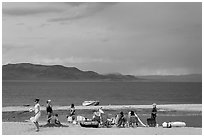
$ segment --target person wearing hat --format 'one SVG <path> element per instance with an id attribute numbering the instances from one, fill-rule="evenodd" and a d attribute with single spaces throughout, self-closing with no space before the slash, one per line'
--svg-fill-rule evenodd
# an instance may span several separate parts
<path id="1" fill-rule="evenodd" d="M 38 119 L 40 118 L 41 114 L 39 100 L 37 97 L 34 101 L 35 103 L 34 109 L 31 111 L 30 112 L 34 111 L 35 112 L 35 116 L 30 118 L 30 119 L 35 125 L 37 129 L 36 130 L 37 133 L 39 130 L 39 126 Z"/>
<path id="2" fill-rule="evenodd" d="M 156 103 L 153 103 L 153 106 L 151 114 L 151 118 L 155 120 L 156 122 L 157 112 Z"/>
<path id="3" fill-rule="evenodd" d="M 47 114 L 47 123 L 51 123 L 50 122 L 53 112 L 51 102 L 51 100 L 47 100 L 47 104 L 46 108 Z"/>

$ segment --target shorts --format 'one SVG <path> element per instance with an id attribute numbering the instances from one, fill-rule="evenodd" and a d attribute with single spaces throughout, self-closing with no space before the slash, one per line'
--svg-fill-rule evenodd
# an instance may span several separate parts
<path id="1" fill-rule="evenodd" d="M 30 118 L 31 122 L 38 122 L 38 120 L 41 115 L 39 112 L 38 114 L 37 114 L 33 117 Z"/>

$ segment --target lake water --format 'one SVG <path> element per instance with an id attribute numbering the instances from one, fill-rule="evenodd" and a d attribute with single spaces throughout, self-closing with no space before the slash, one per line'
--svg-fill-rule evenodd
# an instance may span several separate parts
<path id="1" fill-rule="evenodd" d="M 81 105 L 82 102 L 86 100 L 99 100 L 101 105 L 106 105 L 110 104 L 115 105 L 119 105 L 121 104 L 126 105 L 130 104 L 139 105 L 143 104 L 144 105 L 155 103 L 160 104 L 202 104 L 202 83 L 178 82 L 2 82 L 2 106 L 17 106 L 27 104 L 33 105 L 33 100 L 36 98 L 40 98 L 41 104 L 45 104 L 46 100 L 51 99 L 54 105 L 70 105 L 72 102 L 76 105 Z"/>

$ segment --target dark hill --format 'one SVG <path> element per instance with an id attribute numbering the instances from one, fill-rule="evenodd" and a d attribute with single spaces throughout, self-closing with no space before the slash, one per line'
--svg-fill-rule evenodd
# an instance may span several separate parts
<path id="1" fill-rule="evenodd" d="M 3 65 L 2 70 L 2 79 L 5 80 L 80 80 L 95 80 L 114 81 L 131 81 L 138 80 L 135 76 L 129 75 L 121 75 L 116 74 L 102 75 L 97 73 L 93 71 L 82 71 L 75 67 L 67 67 L 59 65 L 39 65 L 27 63 L 22 63 L 18 64 L 11 64 Z"/>

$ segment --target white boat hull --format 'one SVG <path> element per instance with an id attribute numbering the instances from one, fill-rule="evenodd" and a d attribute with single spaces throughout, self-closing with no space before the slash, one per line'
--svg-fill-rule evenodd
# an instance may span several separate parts
<path id="1" fill-rule="evenodd" d="M 84 106 L 94 106 L 99 105 L 99 101 L 85 101 L 81 104 Z"/>

